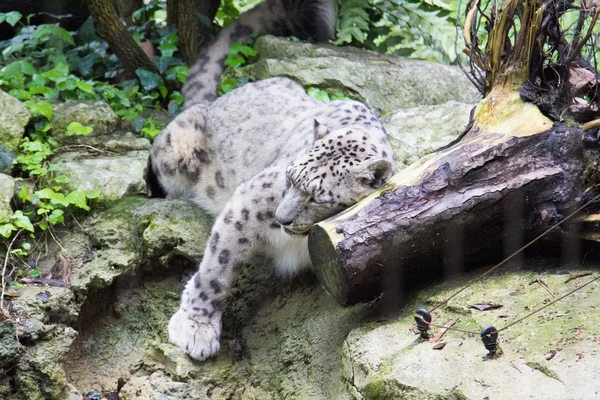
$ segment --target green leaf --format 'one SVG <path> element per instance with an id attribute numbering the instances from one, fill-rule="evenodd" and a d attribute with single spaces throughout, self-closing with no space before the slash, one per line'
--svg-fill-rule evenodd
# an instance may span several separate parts
<path id="1" fill-rule="evenodd" d="M 12 232 L 17 230 L 18 228 L 14 225 L 10 223 L 6 223 L 8 224 L 4 224 L 0 225 L 0 235 L 6 238 L 8 238 L 11 236 Z"/>
<path id="2" fill-rule="evenodd" d="M 227 78 L 222 80 L 219 86 L 220 89 L 224 94 L 229 92 L 235 89 L 239 86 L 237 80 L 232 78 Z"/>
<path id="3" fill-rule="evenodd" d="M 61 78 L 66 78 L 69 74 L 69 69 L 67 65 L 63 63 L 58 63 L 54 68 L 41 74 L 41 76 L 47 79 L 54 81 L 56 81 Z"/>
<path id="4" fill-rule="evenodd" d="M 54 225 L 58 223 L 63 223 L 64 221 L 64 214 L 63 210 L 57 209 L 56 209 L 52 211 L 52 213 L 48 216 L 48 220 L 51 225 Z"/>
<path id="5" fill-rule="evenodd" d="M 87 204 L 87 195 L 84 189 L 79 188 L 73 191 L 66 196 L 67 202 L 74 205 L 79 208 L 89 211 L 90 208 Z"/>
<path id="6" fill-rule="evenodd" d="M 163 80 L 161 76 L 156 73 L 146 69 L 138 68 L 136 71 L 137 76 L 138 76 L 143 89 L 149 91 L 158 87 L 163 84 Z"/>
<path id="7" fill-rule="evenodd" d="M 11 11 L 7 13 L 0 13 L 0 23 L 5 22 L 14 27 L 21 19 L 22 18 L 22 14 L 20 12 L 16 11 Z"/>
<path id="8" fill-rule="evenodd" d="M 45 188 L 35 192 L 34 196 L 40 199 L 45 199 L 50 200 L 50 203 L 54 205 L 59 205 L 63 207 L 68 207 L 71 203 L 68 198 L 65 198 L 64 194 L 60 193 L 61 192 L 56 192 L 50 188 Z"/>
<path id="9" fill-rule="evenodd" d="M 60 175 L 52 179 L 57 183 L 68 183 L 70 182 L 70 178 L 64 175 Z"/>
<path id="10" fill-rule="evenodd" d="M 86 197 L 89 199 L 94 199 L 98 198 L 101 193 L 101 191 L 97 189 L 95 190 L 86 192 Z"/>
<path id="11" fill-rule="evenodd" d="M 70 33 L 57 25 L 49 24 L 44 24 L 38 26 L 34 33 L 34 38 L 39 39 L 47 39 L 52 36 L 55 36 L 74 46 L 75 44 L 74 40 Z"/>
<path id="12" fill-rule="evenodd" d="M 30 101 L 26 104 L 34 117 L 41 115 L 45 117 L 49 120 L 52 120 L 53 110 L 52 104 L 44 101 Z"/>
<path id="13" fill-rule="evenodd" d="M 32 75 L 37 72 L 34 66 L 30 63 L 24 60 L 20 60 L 14 62 L 7 65 L 1 70 L 1 74 L 2 78 L 7 80 L 11 79 L 15 77 L 19 74 L 22 73 L 26 75 Z"/>
<path id="14" fill-rule="evenodd" d="M 75 122 L 71 122 L 67 127 L 67 130 L 66 135 L 69 136 L 77 135 L 80 136 L 85 136 L 89 134 L 94 130 L 91 126 L 85 126 L 78 122 L 74 121 Z"/>
<path id="15" fill-rule="evenodd" d="M 24 215 L 22 211 L 18 210 L 13 214 L 12 218 L 14 221 L 14 225 L 18 228 L 24 229 L 30 232 L 34 232 L 34 228 L 28 216 Z"/>

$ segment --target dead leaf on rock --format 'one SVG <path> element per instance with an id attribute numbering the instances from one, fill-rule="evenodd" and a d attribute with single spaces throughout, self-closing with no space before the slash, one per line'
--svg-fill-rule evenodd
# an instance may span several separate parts
<path id="1" fill-rule="evenodd" d="M 476 309 L 480 311 L 486 311 L 498 309 L 503 307 L 504 306 L 499 304 L 485 303 L 482 303 L 478 304 L 473 304 L 468 307 Z"/>
<path id="2" fill-rule="evenodd" d="M 546 358 L 547 362 L 548 361 L 555 357 L 555 356 L 557 353 L 557 351 L 555 350 L 551 350 L 547 353 Z"/>
<path id="3" fill-rule="evenodd" d="M 5 290 L 4 292 L 4 296 L 13 297 L 18 297 L 22 294 L 18 291 L 14 290 Z"/>
<path id="4" fill-rule="evenodd" d="M 448 343 L 444 342 L 440 342 L 436 344 L 433 347 L 434 350 L 442 350 L 445 346 Z"/>
<path id="5" fill-rule="evenodd" d="M 450 320 L 445 323 L 443 328 L 440 329 L 430 340 L 430 342 L 438 342 L 441 338 L 451 326 L 458 322 L 454 320 Z"/>
<path id="6" fill-rule="evenodd" d="M 584 68 L 571 68 L 570 70 L 569 85 L 571 89 L 571 92 L 574 97 L 583 97 L 596 83 L 596 77 L 594 73 Z"/>
<path id="7" fill-rule="evenodd" d="M 50 297 L 51 297 L 51 293 L 48 291 L 38 293 L 35 297 L 36 299 L 41 301 L 44 304 L 48 302 Z"/>

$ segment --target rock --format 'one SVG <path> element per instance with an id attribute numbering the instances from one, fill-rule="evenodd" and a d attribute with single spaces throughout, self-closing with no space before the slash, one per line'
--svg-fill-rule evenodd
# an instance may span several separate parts
<path id="1" fill-rule="evenodd" d="M 176 264 L 189 267 L 196 266 L 201 259 L 205 244 L 208 239 L 212 225 L 212 218 L 201 209 L 190 202 L 179 200 L 146 199 L 133 197 L 124 199 L 114 204 L 105 211 L 97 212 L 93 214 L 83 222 L 92 244 L 96 250 L 93 254 L 93 258 L 72 273 L 72 286 L 79 293 L 106 288 L 117 278 L 124 275 L 133 275 L 142 265 L 161 266 L 172 266 Z"/>
<path id="2" fill-rule="evenodd" d="M 63 400 L 68 398 L 69 387 L 62 363 L 67 356 L 70 347 L 78 333 L 72 328 L 61 326 L 56 329 L 49 338 L 25 349 L 17 366 L 15 374 L 15 385 L 23 399 L 32 400 Z"/>
<path id="3" fill-rule="evenodd" d="M 7 175 L 0 173 L 0 225 L 9 222 L 13 212 L 10 203 L 14 193 L 15 189 L 15 182 L 13 178 Z"/>
<path id="4" fill-rule="evenodd" d="M 106 156 L 94 157 L 84 153 L 74 152 L 60 154 L 51 161 L 56 174 L 66 176 L 71 180 L 63 186 L 67 192 L 80 188 L 90 191 L 100 190 L 100 196 L 96 201 L 102 203 L 113 202 L 129 195 L 138 195 L 147 193 L 144 177 L 144 171 L 147 163 L 148 151 L 132 151 L 116 156 Z"/>
<path id="5" fill-rule="evenodd" d="M 0 90 L 0 142 L 4 148 L 3 152 L 16 152 L 18 148 L 25 131 L 25 127 L 29 121 L 31 114 L 27 107 L 21 102 L 15 98 Z"/>
<path id="6" fill-rule="evenodd" d="M 118 117 L 110 107 L 105 102 L 95 101 L 69 100 L 68 101 L 54 105 L 53 110 L 53 115 L 51 120 L 53 137 L 61 141 L 68 141 L 72 142 L 81 140 L 86 141 L 85 137 L 70 136 L 66 136 L 67 128 L 71 122 L 78 122 L 85 126 L 90 126 L 94 129 L 87 137 L 101 136 L 113 132 L 117 126 L 119 121 Z"/>
<path id="7" fill-rule="evenodd" d="M 0 374 L 5 373 L 8 368 L 18 360 L 19 356 L 19 344 L 17 340 L 17 333 L 14 324 L 10 321 L 2 321 L 0 324 Z"/>
<path id="8" fill-rule="evenodd" d="M 394 157 L 398 164 L 398 169 L 408 166 L 422 157 L 450 143 L 459 137 L 465 130 L 470 119 L 470 113 L 475 105 L 451 101 L 443 104 L 431 106 L 422 106 L 397 110 L 383 116 L 381 120 L 387 132 L 394 151 Z"/>
<path id="9" fill-rule="evenodd" d="M 19 336 L 26 339 L 32 340 L 36 340 L 45 335 L 57 324 L 73 325 L 77 322 L 79 315 L 79 306 L 75 300 L 74 292 L 65 287 L 48 286 L 44 287 L 30 286 L 26 286 L 20 290 L 20 296 L 13 300 L 13 312 L 20 316 L 19 329 Z"/>
<path id="10" fill-rule="evenodd" d="M 9 174 L 12 169 L 13 162 L 16 158 L 16 154 L 12 152 L 5 149 L 3 145 L 0 144 L 0 173 L 4 172 Z"/>
<path id="11" fill-rule="evenodd" d="M 248 66 L 227 71 L 225 76 L 235 77 L 246 76 L 253 80 L 263 79 L 275 76 L 284 76 L 294 79 L 307 88 L 312 86 L 331 91 L 340 91 L 349 97 L 365 102 L 377 112 L 382 113 L 400 108 L 440 104 L 453 100 L 461 102 L 473 102 L 479 100 L 479 94 L 461 70 L 457 67 L 372 52 L 349 47 L 340 47 L 324 44 L 317 45 L 268 36 L 258 38 L 255 47 L 261 57 L 257 62 Z"/>
<path id="12" fill-rule="evenodd" d="M 108 135 L 102 143 L 98 143 L 100 147 L 109 150 L 114 151 L 119 153 L 124 152 L 140 150 L 149 150 L 151 144 L 148 139 L 135 135 L 131 132 L 127 132 L 123 133 L 119 133 Z"/>
<path id="13" fill-rule="evenodd" d="M 430 308 L 445 299 L 468 282 L 470 276 L 449 281 L 418 293 L 402 315 L 388 322 L 360 327 L 351 332 L 344 344 L 342 354 L 349 390 L 362 399 L 412 398 L 427 399 L 508 399 L 525 398 L 536 399 L 561 398 L 593 399 L 600 393 L 600 382 L 595 371 L 600 370 L 597 327 L 600 322 L 597 299 L 598 286 L 591 285 L 528 319 L 500 333 L 500 344 L 503 354 L 497 359 L 485 360 L 486 351 L 478 337 L 455 331 L 448 331 L 441 340 L 448 344 L 441 350 L 433 350 L 433 343 L 420 343 L 409 330 L 414 324 L 412 310 L 425 306 Z M 555 293 L 567 292 L 576 286 L 575 281 L 565 285 L 566 276 L 557 268 L 548 269 L 550 262 L 545 261 L 527 264 L 524 271 L 515 269 L 488 277 L 451 300 L 447 306 L 433 313 L 433 322 L 442 325 L 449 320 L 460 320 L 455 327 L 479 332 L 484 326 L 492 325 L 500 329 L 554 298 L 539 284 L 529 285 L 539 278 Z M 478 311 L 467 306 L 485 301 L 501 304 L 502 308 L 491 311 Z M 590 277 L 579 280 L 580 285 Z"/>

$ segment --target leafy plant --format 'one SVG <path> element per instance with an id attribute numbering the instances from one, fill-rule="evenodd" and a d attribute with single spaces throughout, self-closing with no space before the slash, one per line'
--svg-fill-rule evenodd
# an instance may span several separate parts
<path id="1" fill-rule="evenodd" d="M 365 48 L 393 54 L 435 61 L 453 62 L 457 56 L 454 49 L 456 4 L 438 0 L 339 0 L 338 44 L 346 43 Z"/>

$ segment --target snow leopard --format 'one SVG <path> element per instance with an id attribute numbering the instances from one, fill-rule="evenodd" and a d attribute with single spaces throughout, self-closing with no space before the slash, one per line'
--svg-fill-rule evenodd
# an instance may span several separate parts
<path id="1" fill-rule="evenodd" d="M 147 181 L 153 196 L 184 199 L 194 202 L 216 217 L 198 270 L 184 287 L 180 307 L 170 319 L 168 330 L 169 341 L 183 350 L 193 359 L 204 360 L 218 353 L 220 346 L 222 308 L 237 271 L 244 266 L 254 252 L 262 252 L 270 258 L 280 275 L 293 276 L 311 266 L 308 248 L 307 234 L 312 225 L 350 207 L 380 187 L 395 171 L 393 152 L 385 130 L 375 114 L 363 103 L 356 101 L 335 101 L 323 103 L 306 94 L 304 88 L 290 78 L 278 77 L 247 84 L 211 101 L 199 101 L 190 105 L 159 134 L 152 145 L 147 172 Z"/>

